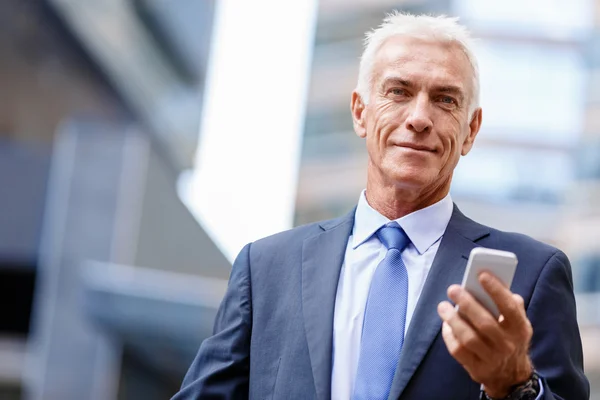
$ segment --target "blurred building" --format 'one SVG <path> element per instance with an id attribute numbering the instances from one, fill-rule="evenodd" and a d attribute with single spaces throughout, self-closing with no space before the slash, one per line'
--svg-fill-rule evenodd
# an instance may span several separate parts
<path id="1" fill-rule="evenodd" d="M 11 0 L 0 2 L 0 182 L 3 189 L 0 205 L 0 399 L 166 399 L 175 392 L 202 339 L 210 334 L 215 310 L 224 291 L 230 263 L 178 196 L 176 186 L 181 172 L 194 166 L 216 2 L 189 0 L 95 0 Z M 378 24 L 393 7 L 410 11 L 458 15 L 480 39 L 476 48 L 482 74 L 483 127 L 473 152 L 459 163 L 452 192 L 453 199 L 469 217 L 501 229 L 522 232 L 565 249 L 572 261 L 585 353 L 586 372 L 592 381 L 593 399 L 600 399 L 600 54 L 600 0 L 510 0 L 496 3 L 472 0 L 320 0 L 319 5 L 296 204 L 295 225 L 338 216 L 352 208 L 366 182 L 366 154 L 363 142 L 353 132 L 349 103 L 355 85 L 364 32 Z"/>
<path id="2" fill-rule="evenodd" d="M 29 1 L 13 0 L 0 3 L 0 166 L 0 182 L 3 188 L 0 239 L 0 399 L 165 399 L 175 392 L 203 337 L 209 335 L 216 308 L 224 291 L 230 265 L 180 200 L 175 189 L 180 171 L 192 162 L 197 142 L 205 59 L 210 37 L 213 3 L 189 1 L 137 1 L 131 2 Z"/>

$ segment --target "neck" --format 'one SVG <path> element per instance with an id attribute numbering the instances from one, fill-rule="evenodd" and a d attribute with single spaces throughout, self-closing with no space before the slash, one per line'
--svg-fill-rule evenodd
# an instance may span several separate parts
<path id="1" fill-rule="evenodd" d="M 421 188 L 412 186 L 397 184 L 386 184 L 373 179 L 369 176 L 367 183 L 366 198 L 369 205 L 381 214 L 391 220 L 397 219 L 416 211 L 427 207 L 440 201 L 448 194 L 450 186 L 450 179 L 439 186 Z"/>

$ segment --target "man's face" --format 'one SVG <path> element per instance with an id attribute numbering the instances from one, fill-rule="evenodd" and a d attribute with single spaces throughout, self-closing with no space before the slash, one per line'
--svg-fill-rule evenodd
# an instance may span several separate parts
<path id="1" fill-rule="evenodd" d="M 372 85 L 368 105 L 364 105 L 357 93 L 353 93 L 352 106 L 355 130 L 359 136 L 365 138 L 369 157 L 369 180 L 377 179 L 379 184 L 428 193 L 442 191 L 449 187 L 453 171 L 461 155 L 465 155 L 470 151 L 481 121 L 481 110 L 477 109 L 472 120 L 468 114 L 472 93 L 473 72 L 467 57 L 457 45 L 403 37 L 392 37 L 385 42 L 376 54 L 372 72 Z"/>

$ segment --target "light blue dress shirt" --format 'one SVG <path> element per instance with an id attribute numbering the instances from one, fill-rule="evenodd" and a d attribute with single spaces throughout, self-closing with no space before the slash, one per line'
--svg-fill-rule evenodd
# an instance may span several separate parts
<path id="1" fill-rule="evenodd" d="M 385 256 L 387 250 L 374 234 L 381 226 L 391 221 L 369 205 L 363 190 L 358 203 L 352 234 L 349 238 L 341 271 L 336 295 L 334 316 L 332 385 L 331 398 L 335 400 L 347 400 L 351 398 L 358 364 L 364 313 L 370 285 L 375 269 Z M 409 328 L 411 319 L 428 274 L 453 211 L 453 203 L 449 193 L 445 198 L 430 206 L 419 210 L 396 220 L 412 242 L 402 253 L 402 259 L 407 269 L 409 285 L 405 331 Z M 538 399 L 544 394 L 542 389 Z"/>

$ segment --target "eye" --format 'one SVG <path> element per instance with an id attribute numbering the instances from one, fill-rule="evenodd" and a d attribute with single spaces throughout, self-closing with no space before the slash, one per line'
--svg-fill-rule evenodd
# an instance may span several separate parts
<path id="1" fill-rule="evenodd" d="M 403 96 L 407 94 L 405 90 L 401 88 L 393 88 L 389 90 L 389 94 L 390 93 L 395 96 Z"/>
<path id="2" fill-rule="evenodd" d="M 453 105 L 457 105 L 457 101 L 453 98 L 449 96 L 440 96 L 438 99 L 441 103 Z"/>

